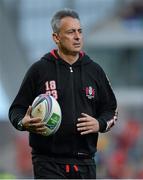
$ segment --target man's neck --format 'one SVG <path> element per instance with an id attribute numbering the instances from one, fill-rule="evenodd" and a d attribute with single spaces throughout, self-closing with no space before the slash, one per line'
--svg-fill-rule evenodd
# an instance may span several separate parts
<path id="1" fill-rule="evenodd" d="M 74 63 L 78 60 L 79 56 L 79 53 L 74 53 L 76 54 L 72 53 L 74 54 L 67 54 L 62 52 L 58 50 L 58 52 L 57 50 L 58 54 L 63 60 L 72 65 Z"/>

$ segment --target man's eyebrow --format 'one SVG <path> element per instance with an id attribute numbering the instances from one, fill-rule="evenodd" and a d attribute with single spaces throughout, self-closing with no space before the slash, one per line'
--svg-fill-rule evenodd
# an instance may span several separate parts
<path id="1" fill-rule="evenodd" d="M 70 29 L 65 30 L 68 31 L 74 31 L 78 30 L 79 31 L 80 30 L 81 32 L 82 28 L 77 28 L 79 29 L 73 28 Z"/>

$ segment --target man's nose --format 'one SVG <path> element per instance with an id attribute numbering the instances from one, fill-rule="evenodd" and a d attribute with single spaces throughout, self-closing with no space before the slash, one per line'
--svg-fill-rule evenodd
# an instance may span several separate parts
<path id="1" fill-rule="evenodd" d="M 81 38 L 81 35 L 77 30 L 74 35 L 74 37 L 77 41 L 78 40 Z"/>

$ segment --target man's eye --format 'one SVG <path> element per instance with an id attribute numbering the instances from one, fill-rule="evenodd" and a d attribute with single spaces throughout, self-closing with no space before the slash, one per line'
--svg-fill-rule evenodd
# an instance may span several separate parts
<path id="1" fill-rule="evenodd" d="M 73 33 L 73 31 L 68 31 L 69 34 Z"/>

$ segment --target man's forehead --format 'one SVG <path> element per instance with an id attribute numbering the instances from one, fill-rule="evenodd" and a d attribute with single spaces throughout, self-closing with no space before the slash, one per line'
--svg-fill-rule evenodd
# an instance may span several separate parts
<path id="1" fill-rule="evenodd" d="M 80 29 L 81 27 L 80 21 L 78 19 L 70 17 L 63 17 L 65 18 L 61 19 L 60 25 L 61 29 L 62 27 L 66 28 L 70 29 L 68 28 L 73 29 L 78 29 L 76 28 Z"/>

